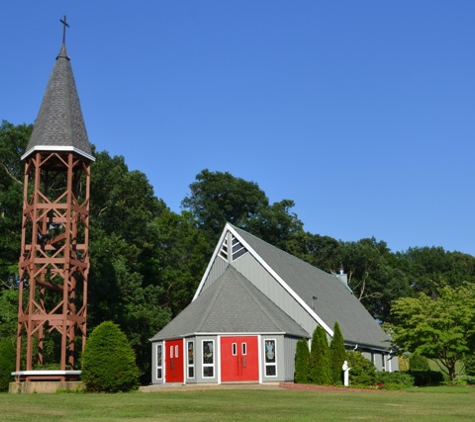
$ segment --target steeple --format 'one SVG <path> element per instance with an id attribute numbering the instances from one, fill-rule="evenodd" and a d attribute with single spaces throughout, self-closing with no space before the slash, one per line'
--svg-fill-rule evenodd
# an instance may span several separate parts
<path id="1" fill-rule="evenodd" d="M 70 59 L 67 54 L 65 43 L 65 34 L 63 30 L 63 43 L 50 76 L 44 97 L 37 117 L 34 126 L 32 134 L 26 149 L 26 153 L 22 157 L 22 161 L 35 151 L 58 151 L 73 152 L 81 155 L 89 160 L 94 161 L 88 139 L 72 69 Z M 64 20 L 64 30 L 68 26 Z"/>

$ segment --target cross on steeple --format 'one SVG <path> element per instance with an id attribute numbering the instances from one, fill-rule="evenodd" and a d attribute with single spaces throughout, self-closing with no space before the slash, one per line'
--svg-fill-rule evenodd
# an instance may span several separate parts
<path id="1" fill-rule="evenodd" d="M 62 18 L 64 19 L 60 19 L 60 21 L 63 25 L 63 38 L 62 43 L 65 44 L 66 36 L 66 27 L 70 28 L 69 27 L 71 26 L 67 23 L 66 19 L 66 15 Z"/>

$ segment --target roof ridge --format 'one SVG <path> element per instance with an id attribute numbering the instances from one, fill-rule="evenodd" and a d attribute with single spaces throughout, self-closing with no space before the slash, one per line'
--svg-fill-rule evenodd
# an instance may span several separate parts
<path id="1" fill-rule="evenodd" d="M 197 331 L 200 331 L 210 313 L 213 308 L 215 303 L 221 292 L 223 288 L 224 282 L 219 278 L 214 282 L 218 282 L 219 284 L 216 289 L 211 300 L 210 301 L 206 310 L 203 314 L 203 316 L 200 322 L 197 326 Z M 225 271 L 228 270 L 226 266 Z"/>
<path id="2" fill-rule="evenodd" d="M 293 259 L 303 263 L 308 266 L 312 267 L 312 268 L 329 275 L 333 275 L 313 265 L 302 259 L 284 250 L 277 247 L 266 241 L 247 231 L 239 227 L 233 225 L 229 223 L 233 228 L 245 233 L 248 235 L 274 249 L 288 256 Z"/>

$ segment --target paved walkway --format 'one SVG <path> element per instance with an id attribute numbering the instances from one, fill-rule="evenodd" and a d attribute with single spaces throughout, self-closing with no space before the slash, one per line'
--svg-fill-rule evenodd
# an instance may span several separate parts
<path id="1" fill-rule="evenodd" d="M 276 390 L 280 388 L 278 383 L 268 383 L 264 384 L 252 383 L 227 383 L 225 384 L 185 384 L 187 385 L 179 384 L 153 385 L 139 387 L 139 391 L 147 393 L 154 392 L 180 391 L 203 390 L 230 389 L 257 389 L 261 390 L 264 389 L 268 390 L 271 389 Z"/>

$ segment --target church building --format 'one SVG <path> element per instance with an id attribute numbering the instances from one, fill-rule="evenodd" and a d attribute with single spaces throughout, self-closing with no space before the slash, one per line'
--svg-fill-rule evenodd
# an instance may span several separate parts
<path id="1" fill-rule="evenodd" d="M 259 383 L 293 381 L 296 344 L 301 337 L 310 340 L 316 325 L 322 326 L 331 340 L 335 322 L 339 323 L 347 348 L 361 351 L 365 357 L 373 362 L 378 370 L 393 371 L 398 369 L 397 357 L 392 357 L 387 335 L 353 294 L 346 282 L 346 276 L 329 274 L 291 255 L 228 223 L 225 227 L 207 268 L 191 303 L 165 327 L 152 338 L 152 384 L 178 383 L 183 384 L 201 383 L 214 384 L 244 382 Z"/>

